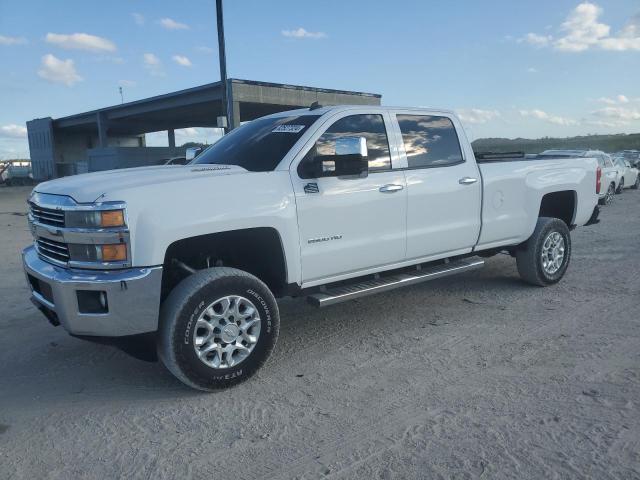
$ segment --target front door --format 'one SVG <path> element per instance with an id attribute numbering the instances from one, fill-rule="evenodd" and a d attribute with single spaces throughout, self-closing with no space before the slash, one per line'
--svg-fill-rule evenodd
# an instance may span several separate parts
<path id="1" fill-rule="evenodd" d="M 301 178 L 296 161 L 292 167 L 291 172 L 296 198 L 301 251 L 301 262 L 303 287 L 358 275 L 365 270 L 402 261 L 405 253 L 406 209 L 406 189 L 403 171 L 392 171 L 392 158 L 387 131 L 389 117 L 385 114 L 359 113 L 351 111 L 337 114 L 322 126 L 301 163 L 316 155 L 336 155 L 336 141 L 343 137 L 365 137 L 367 142 L 369 172 L 366 177 L 327 177 L 308 179 Z"/>

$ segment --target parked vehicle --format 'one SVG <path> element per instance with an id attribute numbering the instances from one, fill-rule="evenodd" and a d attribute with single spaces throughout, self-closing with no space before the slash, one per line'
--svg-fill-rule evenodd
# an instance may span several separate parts
<path id="1" fill-rule="evenodd" d="M 622 193 L 624 188 L 629 188 L 638 189 L 640 185 L 640 180 L 639 171 L 636 167 L 632 167 L 629 161 L 624 159 L 624 157 L 616 157 L 614 163 L 618 169 L 620 178 L 617 193 Z"/>
<path id="2" fill-rule="evenodd" d="M 20 160 L 9 160 L 7 161 L 0 161 L 0 184 L 3 183 L 8 186 L 16 186 L 33 185 L 34 183 L 32 174 L 30 161 Z"/>
<path id="3" fill-rule="evenodd" d="M 622 154 L 627 161 L 634 167 L 640 169 L 640 151 L 634 150 L 626 150 L 622 152 Z"/>
<path id="4" fill-rule="evenodd" d="M 599 194 L 599 203 L 602 205 L 608 205 L 612 202 L 619 185 L 620 177 L 619 168 L 615 166 L 611 157 L 607 154 L 601 151 L 595 150 L 548 150 L 539 154 L 539 158 L 594 158 L 597 160 L 602 172 L 602 177 L 601 181 L 603 186 Z"/>
<path id="5" fill-rule="evenodd" d="M 504 251 L 514 256 L 521 279 L 535 286 L 550 286 L 561 280 L 568 267 L 572 250 L 570 229 L 597 222 L 601 171 L 595 158 L 545 159 L 479 155 L 477 161 L 458 118 L 448 111 L 370 106 L 315 107 L 279 113 L 251 121 L 229 133 L 183 168 L 158 166 L 94 173 L 42 183 L 31 194 L 29 220 L 35 243 L 23 251 L 23 261 L 34 302 L 53 324 L 61 324 L 71 334 L 84 337 L 117 337 L 156 332 L 159 358 L 178 379 L 195 389 L 210 390 L 231 386 L 251 376 L 262 366 L 275 346 L 280 326 L 277 297 L 305 295 L 314 306 L 324 306 L 481 267 L 485 258 Z"/>

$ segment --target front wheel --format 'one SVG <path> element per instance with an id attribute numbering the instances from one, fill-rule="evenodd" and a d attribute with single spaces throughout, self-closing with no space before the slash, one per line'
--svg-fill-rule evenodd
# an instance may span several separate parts
<path id="1" fill-rule="evenodd" d="M 263 282 L 246 272 L 231 268 L 212 268 L 196 272 L 181 282 L 168 296 L 161 308 L 157 348 L 159 357 L 168 370 L 186 385 L 199 390 L 211 391 L 232 386 L 249 378 L 264 364 L 275 346 L 279 331 L 279 312 L 274 296 Z"/>
<path id="2" fill-rule="evenodd" d="M 528 283 L 539 286 L 547 286 L 557 283 L 564 276 L 569 264 L 571 253 L 571 239 L 569 229 L 563 221 L 556 218 L 542 217 L 538 220 L 535 230 L 531 236 L 516 252 L 516 259 L 518 271 L 522 279 Z"/>
<path id="3" fill-rule="evenodd" d="M 635 182 L 631 188 L 636 190 L 640 188 L 640 174 L 638 174 Z"/>

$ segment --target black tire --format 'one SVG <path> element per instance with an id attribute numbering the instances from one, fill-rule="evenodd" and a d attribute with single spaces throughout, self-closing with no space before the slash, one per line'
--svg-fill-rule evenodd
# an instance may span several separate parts
<path id="1" fill-rule="evenodd" d="M 620 194 L 623 193 L 624 189 L 624 178 L 625 177 L 621 178 L 619 185 L 616 191 L 616 194 Z"/>
<path id="2" fill-rule="evenodd" d="M 638 174 L 635 182 L 631 188 L 635 190 L 639 189 L 640 185 L 640 174 Z"/>
<path id="3" fill-rule="evenodd" d="M 217 267 L 199 271 L 185 279 L 173 289 L 161 307 L 157 344 L 158 356 L 169 371 L 185 384 L 195 389 L 206 391 L 212 391 L 233 386 L 249 378 L 263 365 L 274 349 L 279 332 L 279 313 L 277 304 L 273 295 L 264 283 L 249 273 L 231 268 Z M 253 349 L 246 358 L 236 365 L 226 368 L 214 368 L 201 361 L 196 352 L 192 330 L 200 314 L 216 300 L 229 295 L 237 295 L 249 299 L 257 309 L 260 319 L 260 333 Z"/>
<path id="4" fill-rule="evenodd" d="M 521 278 L 526 282 L 538 286 L 548 286 L 557 283 L 564 275 L 569 265 L 571 254 L 571 239 L 569 230 L 567 226 L 563 221 L 556 218 L 542 217 L 538 219 L 535 230 L 529 239 L 516 250 L 516 257 L 517 267 Z M 548 273 L 543 267 L 542 256 L 544 242 L 553 232 L 557 232 L 563 237 L 565 246 L 564 256 L 560 268 L 553 274 Z"/>

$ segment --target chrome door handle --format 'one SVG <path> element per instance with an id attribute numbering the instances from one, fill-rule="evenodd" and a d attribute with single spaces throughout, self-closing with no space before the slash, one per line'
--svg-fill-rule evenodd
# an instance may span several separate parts
<path id="1" fill-rule="evenodd" d="M 468 177 L 464 177 L 459 180 L 459 184 L 464 185 L 470 185 L 475 183 L 478 181 L 477 178 Z"/>
<path id="2" fill-rule="evenodd" d="M 402 190 L 404 187 L 402 185 L 394 184 L 388 184 L 379 188 L 379 191 L 383 193 L 393 193 Z"/>

